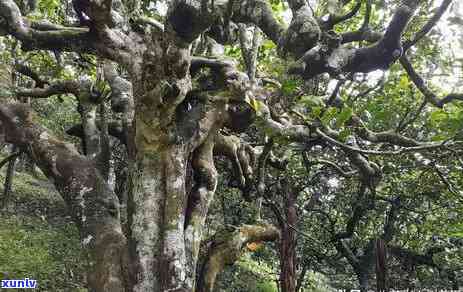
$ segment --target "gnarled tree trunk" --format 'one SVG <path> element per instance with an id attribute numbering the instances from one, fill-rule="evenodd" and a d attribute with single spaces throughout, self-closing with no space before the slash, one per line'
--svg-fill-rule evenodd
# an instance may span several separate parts
<path id="1" fill-rule="evenodd" d="M 134 94 L 136 98 L 133 136 L 128 138 L 133 140 L 134 149 L 129 150 L 130 177 L 129 206 L 129 242 L 131 256 L 135 267 L 134 291 L 194 291 L 196 265 L 202 233 L 209 204 L 213 197 L 217 183 L 212 154 L 215 136 L 222 123 L 219 117 L 224 114 L 225 108 L 223 101 L 214 102 L 210 97 L 203 103 L 186 100 L 186 93 L 191 90 L 190 67 L 191 58 L 188 43 L 179 42 L 168 42 L 174 33 L 167 29 L 164 38 L 159 38 L 159 43 L 164 44 L 168 49 L 153 48 L 151 53 L 143 55 L 140 70 L 134 69 Z"/>
<path id="2" fill-rule="evenodd" d="M 88 255 L 88 283 L 90 291 L 126 291 L 127 286 L 126 267 L 127 262 L 126 239 L 121 229 L 119 218 L 118 202 L 116 196 L 98 171 L 94 162 L 86 157 L 79 154 L 72 145 L 61 142 L 51 135 L 43 128 L 35 124 L 36 117 L 27 106 L 20 104 L 0 105 L 0 119 L 4 127 L 6 141 L 12 143 L 31 156 L 44 173 L 53 183 L 67 204 L 73 219 L 78 227 L 83 246 Z"/>
<path id="3" fill-rule="evenodd" d="M 199 285 L 195 284 L 196 266 L 206 215 L 217 185 L 217 176 L 212 157 L 214 147 L 220 136 L 219 129 L 225 125 L 231 130 L 242 129 L 253 120 L 249 106 L 244 114 L 239 112 L 240 106 L 252 100 L 259 117 L 257 125 L 269 135 L 303 143 L 318 138 L 342 146 L 349 158 L 370 177 L 375 177 L 377 168 L 355 149 L 339 142 L 338 135 L 326 135 L 320 125 L 293 124 L 289 119 L 274 120 L 268 105 L 255 99 L 259 94 L 230 62 L 211 58 L 196 58 L 196 64 L 192 63 L 191 48 L 194 40 L 209 29 L 208 35 L 220 39 L 210 28 L 217 26 L 228 29 L 230 22 L 253 24 L 261 29 L 283 55 L 293 55 L 297 60 L 288 73 L 298 74 L 307 79 L 326 73 L 337 76 L 387 68 L 405 52 L 400 38 L 419 4 L 418 0 L 405 0 L 397 9 L 383 35 L 375 45 L 356 49 L 342 45 L 343 35 L 327 38 L 336 22 L 321 25 L 306 0 L 289 0 L 288 4 L 293 14 L 289 28 L 282 26 L 274 15 L 270 4 L 261 0 L 228 1 L 170 0 L 163 24 L 153 19 L 138 16 L 138 11 L 132 11 L 124 16 L 119 1 L 103 0 L 72 0 L 82 27 L 65 27 L 24 18 L 14 0 L 0 0 L 0 35 L 10 35 L 21 42 L 23 50 L 71 51 L 80 54 L 90 54 L 119 63 L 130 75 L 130 82 L 121 80 L 112 68 L 104 67 L 114 98 L 132 95 L 121 109 L 124 116 L 122 123 L 125 133 L 121 136 L 128 151 L 128 239 L 121 230 L 117 197 L 107 183 L 107 166 L 96 163 L 104 156 L 101 148 L 107 137 L 99 136 L 107 124 L 98 129 L 96 118 L 97 104 L 79 97 L 84 106 L 82 128 L 89 157 L 83 156 L 70 146 L 49 135 L 46 130 L 34 124 L 34 117 L 26 107 L 19 105 L 0 105 L 0 118 L 5 127 L 7 140 L 29 154 L 54 184 L 65 200 L 80 231 L 83 244 L 89 255 L 89 286 L 91 291 L 194 291 L 196 286 L 207 291 L 212 289 L 217 274 L 226 262 L 224 251 L 232 249 L 235 255 L 247 241 L 275 238 L 277 231 L 259 230 L 240 230 L 238 240 L 210 253 Z M 290 227 L 295 221 L 293 202 L 288 202 L 288 223 L 285 228 L 286 236 L 282 244 L 283 270 L 282 282 L 285 291 L 294 291 L 294 235 Z M 231 151 L 224 151 L 233 157 L 241 189 L 251 189 L 251 170 L 240 165 L 250 164 L 244 150 L 231 140 Z M 48 97 L 54 94 L 71 93 L 77 96 L 81 93 L 72 80 L 25 92 L 23 96 Z M 191 79 L 205 66 L 210 72 L 205 83 L 196 78 L 194 89 Z M 389 137 L 367 132 L 367 139 L 379 143 Z M 136 3 L 129 7 L 139 8 Z"/>

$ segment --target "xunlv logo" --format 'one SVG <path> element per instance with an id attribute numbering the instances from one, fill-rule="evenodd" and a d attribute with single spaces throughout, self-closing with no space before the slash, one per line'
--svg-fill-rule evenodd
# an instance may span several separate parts
<path id="1" fill-rule="evenodd" d="M 38 281 L 27 278 L 23 279 L 19 279 L 21 280 L 16 279 L 6 280 L 1 280 L 1 286 L 0 288 L 36 288 L 37 284 L 37 282 Z"/>

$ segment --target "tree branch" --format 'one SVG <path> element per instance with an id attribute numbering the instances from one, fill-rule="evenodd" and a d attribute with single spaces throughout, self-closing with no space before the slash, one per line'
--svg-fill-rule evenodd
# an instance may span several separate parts
<path id="1" fill-rule="evenodd" d="M 360 9 L 362 5 L 362 0 L 357 0 L 357 2 L 353 8 L 350 11 L 343 15 L 330 15 L 329 19 L 323 24 L 325 30 L 330 30 L 337 24 L 348 20 L 356 15 Z"/>
<path id="2" fill-rule="evenodd" d="M 13 181 L 14 176 L 15 172 L 17 158 L 21 153 L 22 152 L 18 152 L 11 155 L 5 159 L 2 163 L 9 161 L 5 177 L 3 196 L 1 205 L 0 209 L 7 207 L 10 198 Z M 12 150 L 15 151 L 17 147 L 15 145 Z"/>
<path id="3" fill-rule="evenodd" d="M 45 85 L 49 85 L 49 82 L 40 78 L 38 74 L 31 69 L 30 67 L 20 63 L 16 63 L 18 64 L 15 64 L 15 69 L 17 72 L 29 77 L 35 81 L 35 87 L 42 88 L 44 88 Z"/>
<path id="4" fill-rule="evenodd" d="M 405 42 L 403 46 L 404 50 L 404 52 L 408 50 L 409 48 L 413 46 L 420 40 L 435 26 L 442 16 L 446 11 L 452 2 L 454 0 L 443 0 L 442 4 L 440 6 L 435 13 L 421 29 L 414 35 L 413 39 Z"/>
<path id="5" fill-rule="evenodd" d="M 329 166 L 334 169 L 338 173 L 342 176 L 345 177 L 351 177 L 357 173 L 355 170 L 347 171 L 343 170 L 339 165 L 334 162 L 327 160 L 322 159 L 318 159 L 316 160 L 310 160 L 307 162 L 311 165 L 321 164 Z"/>
<path id="6" fill-rule="evenodd" d="M 28 50 L 39 49 L 62 50 L 92 53 L 95 49 L 92 43 L 90 34 L 88 29 L 65 28 L 50 30 L 41 30 L 33 29 L 30 22 L 22 17 L 20 10 L 13 0 L 0 0 L 0 19 L 3 19 L 6 24 L 6 31 L 23 42 L 23 49 Z"/>
<path id="7" fill-rule="evenodd" d="M 15 90 L 16 96 L 20 97 L 43 98 L 47 98 L 54 95 L 61 94 L 72 94 L 76 96 L 80 95 L 79 94 L 80 88 L 81 85 L 77 82 L 72 80 L 65 81 L 60 81 L 43 88 L 31 88 L 33 89 L 25 88 L 19 88 Z"/>
<path id="8" fill-rule="evenodd" d="M 105 25 L 111 28 L 115 26 L 117 22 L 117 20 L 113 18 L 112 12 L 112 8 L 113 0 L 73 0 L 73 5 L 74 9 L 82 24 L 86 24 L 98 30 L 103 30 Z"/>
<path id="9" fill-rule="evenodd" d="M 248 145 L 241 141 L 239 137 L 232 135 L 226 135 L 218 134 L 215 139 L 214 152 L 216 154 L 223 155 L 230 159 L 232 163 L 234 171 L 234 178 L 237 180 L 238 186 L 242 191 L 246 200 L 250 201 L 251 199 L 248 195 L 250 188 L 252 187 L 255 162 L 256 162 L 254 150 Z"/>
<path id="10" fill-rule="evenodd" d="M 363 139 L 369 141 L 373 143 L 390 143 L 388 144 L 404 147 L 414 147 L 423 145 L 413 139 L 403 136 L 391 130 L 387 131 L 378 132 L 374 132 L 368 129 L 364 123 L 358 116 L 354 115 L 351 119 L 351 123 L 355 128 L 356 133 Z"/>
<path id="11" fill-rule="evenodd" d="M 16 152 L 12 154 L 11 154 L 4 159 L 0 162 L 0 168 L 2 168 L 5 164 L 14 159 L 20 156 L 22 152 Z"/>
<path id="12" fill-rule="evenodd" d="M 5 140 L 15 145 L 22 151 L 26 152 L 42 170 L 47 177 L 52 181 L 68 206 L 72 217 L 79 229 L 83 245 L 89 256 L 89 286 L 98 291 L 125 291 L 125 269 L 120 266 L 128 262 L 125 248 L 126 240 L 121 228 L 119 220 L 118 199 L 114 193 L 96 169 L 93 161 L 81 156 L 72 145 L 65 143 L 50 135 L 46 129 L 35 124 L 37 118 L 28 107 L 22 104 L 2 104 L 0 108 L 0 119 L 5 131 Z"/>
<path id="13" fill-rule="evenodd" d="M 401 37 L 407 25 L 418 5 L 417 0 L 406 0 L 397 8 L 382 38 L 374 46 L 356 49 L 352 49 L 344 47 L 335 47 L 327 49 L 322 46 L 316 47 L 306 53 L 290 68 L 289 73 L 302 75 L 304 78 L 309 79 L 313 77 L 326 72 L 335 75 L 359 72 L 367 73 L 379 69 L 386 69 L 402 55 L 403 51 L 401 44 Z"/>
<path id="14" fill-rule="evenodd" d="M 400 58 L 400 62 L 405 70 L 412 81 L 428 102 L 437 107 L 442 108 L 446 104 L 451 102 L 455 100 L 463 100 L 463 94 L 459 93 L 453 93 L 449 94 L 441 99 L 440 99 L 426 86 L 425 82 L 421 77 L 414 69 L 408 58 L 405 55 Z"/>
<path id="15" fill-rule="evenodd" d="M 232 1 L 232 20 L 238 23 L 253 23 L 259 27 L 275 44 L 279 44 L 280 40 L 285 29 L 279 24 L 277 20 L 274 16 L 271 7 L 267 1 L 251 0 L 245 0 L 243 1 Z"/>
<path id="16" fill-rule="evenodd" d="M 389 246 L 389 249 L 391 253 L 395 256 L 413 263 L 415 265 L 424 265 L 437 268 L 438 264 L 434 262 L 433 257 L 434 253 L 427 253 L 421 254 L 417 252 L 410 250 L 397 246 Z"/>
<path id="17" fill-rule="evenodd" d="M 121 123 L 121 122 L 115 121 L 108 123 L 108 134 L 116 138 L 122 143 L 126 146 L 127 140 L 127 136 L 126 138 L 125 132 Z M 66 134 L 83 139 L 84 137 L 82 124 L 77 124 L 66 130 Z M 97 123 L 98 129 L 102 125 L 98 122 Z"/>
<path id="18" fill-rule="evenodd" d="M 279 238 L 279 230 L 273 226 L 269 225 L 244 225 L 231 232 L 217 235 L 215 240 L 211 244 L 206 258 L 201 271 L 197 287 L 199 292 L 212 292 L 217 275 L 221 272 L 226 265 L 232 265 L 239 259 L 243 252 L 244 247 L 248 244 L 253 243 L 259 243 L 263 241 L 273 241 Z"/>
<path id="19" fill-rule="evenodd" d="M 5 30 L 5 33 L 9 34 L 21 41 L 23 50 L 53 50 L 97 54 L 105 58 L 118 61 L 126 65 L 132 64 L 133 60 L 132 48 L 126 45 L 132 40 L 120 30 L 112 30 L 103 24 L 97 34 L 96 32 L 87 28 L 65 27 L 55 25 L 36 22 L 32 22 L 23 17 L 18 7 L 13 0 L 0 0 L 0 24 L 6 24 L 6 27 L 0 27 L 0 30 Z M 103 9 L 97 13 L 97 19 L 106 21 L 106 14 L 107 9 Z"/>
<path id="20" fill-rule="evenodd" d="M 202 227 L 205 223 L 210 204 L 214 197 L 218 182 L 218 174 L 214 164 L 213 153 L 215 138 L 218 128 L 216 126 L 210 133 L 202 145 L 197 148 L 193 155 L 192 166 L 194 170 L 194 179 L 195 183 L 189 195 L 185 217 L 185 238 L 187 249 L 186 248 L 187 255 L 188 269 L 191 274 L 196 275 L 198 257 L 200 250 L 200 245 L 203 238 L 203 231 Z"/>
<path id="21" fill-rule="evenodd" d="M 462 141 L 458 141 L 446 143 L 446 141 L 436 143 L 432 143 L 420 144 L 419 146 L 409 147 L 405 147 L 400 149 L 396 151 L 385 151 L 367 150 L 354 147 L 345 144 L 329 136 L 321 131 L 322 130 L 317 129 L 316 132 L 318 134 L 324 139 L 331 143 L 341 147 L 342 148 L 364 154 L 379 155 L 395 155 L 412 152 L 422 151 L 426 151 L 438 149 L 444 147 L 452 146 L 462 144 Z"/>

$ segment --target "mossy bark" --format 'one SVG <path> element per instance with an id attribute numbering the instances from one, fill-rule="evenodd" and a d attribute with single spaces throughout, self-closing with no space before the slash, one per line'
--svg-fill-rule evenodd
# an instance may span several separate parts
<path id="1" fill-rule="evenodd" d="M 43 128 L 35 124 L 35 117 L 29 108 L 22 104 L 0 105 L 0 120 L 4 126 L 6 140 L 31 156 L 35 162 L 52 182 L 67 204 L 71 215 L 79 229 L 83 247 L 88 256 L 88 286 L 90 291 L 109 291 L 113 292 L 127 291 L 127 265 L 126 239 L 122 231 L 119 219 L 118 201 L 116 196 L 99 172 L 94 162 L 86 157 L 79 154 L 72 145 L 61 142 L 51 135 Z"/>
<path id="2" fill-rule="evenodd" d="M 193 179 L 187 171 L 196 148 L 200 147 L 208 136 L 214 122 L 213 117 L 209 118 L 207 112 L 216 110 L 207 106 L 190 109 L 181 112 L 182 104 L 191 88 L 189 44 L 182 41 L 167 27 L 164 36 L 155 40 L 156 44 L 143 55 L 140 67 L 134 69 L 133 84 L 135 100 L 135 119 L 132 137 L 134 149 L 129 150 L 130 178 L 129 203 L 129 248 L 133 263 L 133 275 L 134 291 L 194 291 L 194 276 L 192 271 L 196 261 L 202 226 L 208 209 L 203 209 L 198 216 L 192 216 L 188 208 L 189 199 L 192 195 L 187 192 L 187 180 Z M 198 222 L 192 229 L 186 226 L 186 219 L 189 223 Z M 197 236 L 195 240 L 190 240 L 193 235 Z"/>
<path id="3" fill-rule="evenodd" d="M 136 161 L 131 167 L 131 190 L 129 194 L 130 216 L 130 227 L 131 251 L 136 263 L 136 270 L 138 277 L 134 287 L 134 291 L 162 291 L 169 289 L 174 285 L 183 286 L 186 279 L 185 267 L 186 263 L 184 236 L 183 237 L 186 203 L 187 199 L 185 190 L 186 162 L 184 147 L 180 145 L 173 145 L 158 152 L 148 151 L 137 154 Z"/>

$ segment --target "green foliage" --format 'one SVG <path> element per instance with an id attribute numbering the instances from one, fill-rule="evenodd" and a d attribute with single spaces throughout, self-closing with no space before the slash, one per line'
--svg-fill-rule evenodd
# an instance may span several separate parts
<path id="1" fill-rule="evenodd" d="M 312 140 L 296 145 L 283 136 L 274 139 L 273 153 L 277 158 L 286 157 L 289 163 L 284 171 L 266 168 L 268 186 L 277 185 L 280 178 L 285 177 L 302 190 L 297 197 L 298 218 L 297 229 L 309 236 L 297 234 L 297 259 L 309 262 L 314 270 L 323 270 L 329 277 L 309 270 L 304 285 L 304 291 L 319 292 L 333 291 L 332 286 L 356 288 L 355 275 L 345 258 L 340 257 L 332 238 L 333 233 L 343 231 L 356 203 L 369 206 L 347 242 L 359 255 L 370 239 L 380 237 L 391 200 L 400 195 L 403 207 L 397 215 L 396 233 L 392 242 L 421 253 L 437 244 L 447 243 L 447 250 L 435 255 L 435 259 L 454 269 L 462 266 L 463 251 L 450 244 L 450 240 L 463 240 L 461 189 L 463 185 L 461 150 L 451 155 L 433 151 L 390 156 L 362 156 L 380 167 L 382 177 L 371 202 L 364 197 L 358 201 L 359 186 L 358 167 L 350 163 L 348 153 L 328 143 L 319 148 L 311 147 Z M 258 55 L 257 76 L 271 78 L 282 84 L 281 88 L 272 88 L 271 102 L 276 101 L 294 125 L 318 121 L 339 133 L 338 140 L 344 142 L 356 132 L 348 123 L 353 115 L 360 116 L 370 131 L 393 131 L 420 141 L 441 141 L 453 138 L 463 139 L 463 104 L 455 101 L 441 109 L 427 105 L 418 112 L 424 99 L 398 62 L 387 70 L 349 76 L 337 94 L 344 106 L 324 106 L 330 96 L 334 79 L 331 75 L 304 81 L 287 73 L 288 64 L 295 61 L 292 56 L 283 57 L 276 44 L 264 36 Z M 49 184 L 28 174 L 18 173 L 14 181 L 13 206 L 18 207 L 17 215 L 0 217 L 0 272 L 8 272 L 8 277 L 36 277 L 43 291 L 76 291 L 84 285 L 84 271 L 77 231 L 69 222 L 63 203 Z M 451 31 L 461 32 L 462 18 L 455 13 L 444 15 L 443 25 L 436 27 L 408 52 L 411 63 L 439 98 L 452 91 L 461 91 L 461 55 L 456 43 L 451 42 Z M 24 52 L 13 38 L 1 38 L 0 43 L 0 97 L 12 96 L 12 85 L 29 87 L 33 84 L 27 77 L 17 77 L 14 85 L 11 69 L 14 62 L 25 62 L 47 80 L 67 80 L 87 76 L 95 80 L 97 58 L 92 55 L 61 52 L 61 62 L 54 53 L 46 51 Z M 276 281 L 278 270 L 278 247 L 272 246 L 247 255 L 220 276 L 217 291 L 253 291 L 277 292 Z M 237 189 L 229 187 L 234 184 L 229 165 L 219 157 L 215 162 L 219 172 L 219 185 L 207 219 L 207 238 L 223 226 L 255 223 L 258 210 L 255 202 L 245 202 Z M 75 97 L 65 95 L 44 100 L 33 100 L 32 105 L 39 115 L 40 123 L 61 138 L 70 139 L 63 132 L 79 121 Z M 69 24 L 69 7 L 58 0 L 38 0 L 38 10 L 28 15 L 29 20 L 46 20 L 59 24 Z M 373 0 L 370 23 L 371 31 L 383 33 L 400 0 Z M 407 27 L 403 40 L 410 39 L 428 20 L 439 1 L 422 1 L 422 7 Z M 320 0 L 315 12 L 318 19 L 330 12 L 341 16 L 354 7 L 358 1 L 350 1 L 341 8 L 337 0 Z M 333 31 L 339 34 L 358 30 L 364 21 L 366 0 L 362 3 L 361 11 L 349 20 L 336 25 Z M 306 165 L 301 152 L 311 159 L 327 159 L 344 170 L 356 172 L 353 176 L 343 177 L 328 165 Z M 425 267 L 416 267 L 416 280 L 423 286 L 436 283 L 437 272 Z M 279 0 L 269 0 L 278 22 L 284 23 L 284 17 L 290 14 L 286 2 Z M 240 71 L 245 68 L 239 44 L 225 45 L 225 55 L 238 61 Z M 254 126 L 240 136 L 252 145 L 262 146 L 263 136 Z M 139 12 L 163 21 L 153 5 L 162 1 L 143 1 Z M 394 147 L 387 143 L 373 145 L 359 137 L 358 148 L 391 151 Z M 400 263 L 395 266 L 392 260 L 390 278 L 409 274 Z M 276 224 L 275 214 L 265 207 L 261 211 L 263 220 Z M 258 114 L 261 108 L 261 100 L 247 99 L 249 104 Z M 305 208 L 315 198 L 318 213 Z M 346 45 L 354 48 L 370 46 L 365 41 Z M 277 192 L 272 198 L 278 206 L 281 202 L 281 194 Z M 57 212 L 54 221 L 47 212 L 50 208 Z M 403 129 L 398 129 L 404 121 L 409 121 Z M 133 3 L 122 1 L 129 8 Z"/>
<path id="2" fill-rule="evenodd" d="M 463 121 L 463 107 L 458 104 L 449 104 L 444 107 L 444 109 L 437 109 L 432 112 L 429 117 L 429 124 L 431 128 L 437 129 L 439 133 L 433 137 L 433 140 L 444 140 L 455 136 L 462 137 Z"/>
<path id="3" fill-rule="evenodd" d="M 304 106 L 308 108 L 312 108 L 312 110 L 314 110 L 316 106 L 317 107 L 321 108 L 324 104 L 324 102 L 321 97 L 312 95 L 305 95 L 301 96 L 298 102 L 299 103 Z"/>
<path id="4" fill-rule="evenodd" d="M 38 3 L 38 9 L 40 13 L 44 16 L 49 17 L 53 16 L 54 12 L 61 6 L 61 2 L 58 0 L 39 0 Z"/>
<path id="5" fill-rule="evenodd" d="M 339 290 L 332 288 L 329 283 L 329 279 L 323 275 L 319 273 L 316 273 L 312 271 L 310 271 L 307 276 L 307 278 L 304 287 L 303 285 L 304 290 L 302 291 L 313 292 L 334 292 Z"/>
<path id="6" fill-rule="evenodd" d="M 299 89 L 301 84 L 301 80 L 296 78 L 289 78 L 285 80 L 282 83 L 281 92 L 282 90 L 283 95 L 291 95 L 295 94 L 298 89 Z"/>
<path id="7" fill-rule="evenodd" d="M 223 274 L 219 276 L 217 286 L 215 291 L 234 292 L 241 292 L 245 291 L 254 292 L 277 292 L 276 282 L 271 269 L 268 264 L 262 261 L 258 262 L 252 259 L 249 254 L 247 254 L 241 258 L 240 261 L 233 266 L 227 267 Z"/>
<path id="8" fill-rule="evenodd" d="M 275 283 L 273 282 L 259 282 L 261 283 L 257 283 L 256 288 L 256 292 L 274 292 L 278 291 Z"/>
<path id="9" fill-rule="evenodd" d="M 228 45 L 224 47 L 225 51 L 224 52 L 226 56 L 239 60 L 242 60 L 242 56 L 241 49 L 239 46 L 235 45 Z"/>
<path id="10" fill-rule="evenodd" d="M 353 115 L 353 111 L 352 108 L 348 107 L 344 107 L 339 113 L 336 117 L 336 126 L 339 127 L 343 126 L 352 116 Z"/>
<path id="11" fill-rule="evenodd" d="M 77 108 L 77 102 L 73 96 L 66 95 L 62 95 L 60 99 L 55 97 L 49 98 L 45 100 L 38 100 L 33 102 L 32 106 L 37 112 L 39 116 L 41 124 L 52 131 L 52 132 L 60 137 L 65 137 L 65 131 L 74 125 L 80 123 L 80 117 L 76 110 Z"/>

